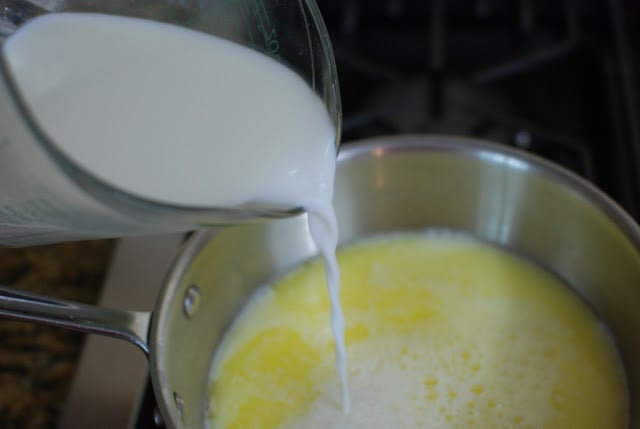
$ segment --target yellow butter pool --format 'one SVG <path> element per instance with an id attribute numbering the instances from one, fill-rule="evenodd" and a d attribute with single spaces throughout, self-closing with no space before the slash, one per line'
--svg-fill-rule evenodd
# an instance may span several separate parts
<path id="1" fill-rule="evenodd" d="M 529 263 L 501 251 L 470 240 L 439 234 L 398 234 L 374 238 L 342 249 L 339 253 L 342 284 L 341 298 L 347 325 L 346 333 L 352 411 L 346 416 L 342 411 L 329 319 L 329 303 L 321 264 L 318 260 L 303 266 L 272 286 L 262 288 L 236 320 L 215 357 L 211 374 L 209 417 L 211 428 L 484 428 L 615 429 L 627 426 L 627 399 L 622 368 L 609 336 L 591 311 L 557 279 Z"/>

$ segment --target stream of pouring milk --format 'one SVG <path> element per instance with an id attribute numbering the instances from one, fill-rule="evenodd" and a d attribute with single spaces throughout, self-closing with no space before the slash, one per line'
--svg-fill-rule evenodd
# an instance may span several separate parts
<path id="1" fill-rule="evenodd" d="M 305 207 L 309 214 L 310 230 L 326 263 L 327 282 L 332 304 L 332 319 L 337 365 L 342 384 L 344 410 L 349 409 L 344 338 L 344 322 L 339 300 L 339 276 L 336 258 L 337 228 L 332 202 L 336 158 L 335 129 L 322 102 L 297 74 L 262 54 L 218 38 L 170 25 L 130 18 L 91 14 L 47 14 L 20 28 L 3 46 L 4 58 L 25 101 L 44 131 L 68 157 L 107 183 L 133 194 L 174 205 L 228 207 L 245 203 L 258 202 Z"/>

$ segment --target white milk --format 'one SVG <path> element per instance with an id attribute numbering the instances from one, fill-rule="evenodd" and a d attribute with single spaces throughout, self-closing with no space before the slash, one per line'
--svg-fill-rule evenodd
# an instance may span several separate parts
<path id="1" fill-rule="evenodd" d="M 326 261 L 328 286 L 333 304 L 332 320 L 336 341 L 336 356 L 342 380 L 346 410 L 348 406 L 343 316 L 338 300 L 339 278 L 335 256 L 337 229 L 332 203 L 336 156 L 335 129 L 322 102 L 297 74 L 267 57 L 245 47 L 201 33 L 169 25 L 129 18 L 102 15 L 65 13 L 45 15 L 20 28 L 4 45 L 3 53 L 23 97 L 43 130 L 69 158 L 109 184 L 133 194 L 174 205 L 227 207 L 250 202 L 260 202 L 304 207 L 309 211 L 312 234 Z"/>
<path id="2" fill-rule="evenodd" d="M 136 19 L 87 14 L 50 14 L 28 23 L 5 43 L 4 52 L 21 92 L 44 130 L 69 157 L 98 177 L 115 186 L 144 197 L 179 205 L 198 206 L 228 206 L 259 201 L 297 205 L 308 200 L 329 199 L 333 182 L 335 159 L 335 131 L 322 102 L 297 74 L 264 55 L 225 40 L 174 26 Z"/>

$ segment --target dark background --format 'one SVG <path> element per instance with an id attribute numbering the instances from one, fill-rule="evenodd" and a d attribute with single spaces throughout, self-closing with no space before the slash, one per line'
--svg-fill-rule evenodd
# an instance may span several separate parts
<path id="1" fill-rule="evenodd" d="M 343 142 L 378 135 L 405 133 L 443 133 L 476 137 L 515 146 L 542 156 L 567 167 L 595 183 L 638 218 L 640 203 L 640 143 L 638 71 L 640 56 L 640 2 L 619 0 L 546 0 L 542 1 L 440 0 L 319 0 L 319 4 L 333 41 L 341 87 L 344 113 Z"/>

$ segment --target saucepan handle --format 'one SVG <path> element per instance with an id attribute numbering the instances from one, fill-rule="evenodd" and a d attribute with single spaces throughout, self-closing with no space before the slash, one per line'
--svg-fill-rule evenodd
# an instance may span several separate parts
<path id="1" fill-rule="evenodd" d="M 126 340 L 138 346 L 148 357 L 149 349 L 147 341 L 151 313 L 117 310 L 48 297 L 36 294 L 29 293 L 6 287 L 0 285 L 0 318 L 6 318 L 20 321 L 36 323 L 118 338 Z"/>

